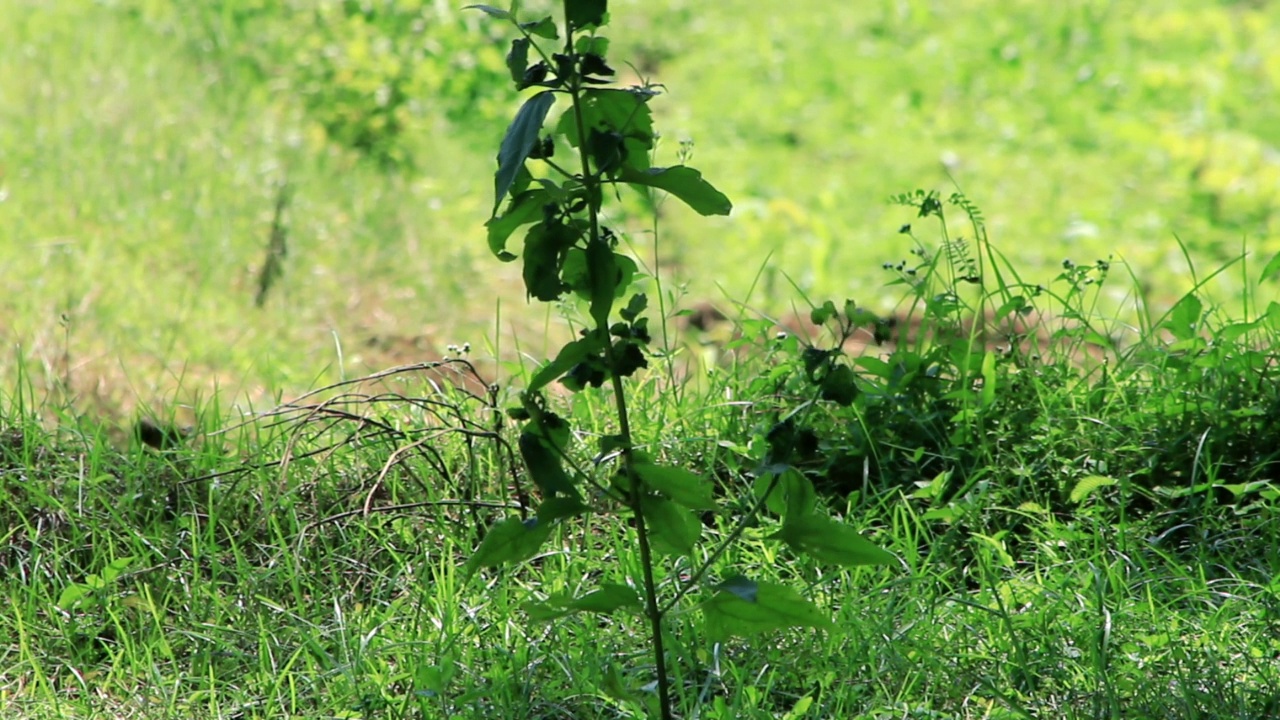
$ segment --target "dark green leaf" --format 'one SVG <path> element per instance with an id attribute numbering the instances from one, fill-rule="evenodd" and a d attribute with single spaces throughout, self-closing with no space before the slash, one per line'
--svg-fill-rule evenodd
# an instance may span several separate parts
<path id="1" fill-rule="evenodd" d="M 816 505 L 816 492 L 811 481 L 795 468 L 787 465 L 779 465 L 759 474 L 753 484 L 753 492 L 757 499 L 763 497 L 765 492 L 772 486 L 773 490 L 765 501 L 765 507 L 775 515 L 787 517 L 799 517 L 810 514 Z"/>
<path id="2" fill-rule="evenodd" d="M 654 550 L 669 555 L 688 555 L 693 549 L 701 532 L 701 525 L 688 511 L 663 498 L 647 496 L 641 498 L 641 508 Z"/>
<path id="3" fill-rule="evenodd" d="M 545 221 L 532 227 L 526 235 L 522 254 L 524 261 L 522 275 L 528 294 L 536 299 L 547 302 L 559 299 L 566 289 L 561 280 L 560 273 L 564 254 L 576 239 L 575 230 L 568 225 Z"/>
<path id="4" fill-rule="evenodd" d="M 682 468 L 642 463 L 635 463 L 632 468 L 642 481 L 651 488 L 662 493 L 676 503 L 695 510 L 715 509 L 713 486 L 710 481 L 688 470 Z"/>
<path id="5" fill-rule="evenodd" d="M 637 171 L 625 167 L 618 179 L 629 184 L 651 187 L 663 190 L 678 198 L 701 215 L 729 215 L 732 205 L 728 198 L 703 178 L 698 170 L 685 166 L 677 166 L 666 168 L 653 168 Z"/>
<path id="6" fill-rule="evenodd" d="M 633 322 L 642 314 L 647 307 L 647 296 L 643 293 L 634 294 L 626 307 L 620 311 L 620 315 L 626 322 Z"/>
<path id="7" fill-rule="evenodd" d="M 810 319 L 813 324 L 820 326 L 824 325 L 831 319 L 836 316 L 837 312 L 833 301 L 827 300 L 822 306 L 818 307 L 812 308 L 810 314 Z"/>
<path id="8" fill-rule="evenodd" d="M 601 351 L 603 347 L 597 336 L 593 335 L 566 344 L 561 349 L 554 360 L 540 368 L 530 381 L 527 392 L 534 392 L 541 389 L 559 378 L 587 357 Z"/>
<path id="9" fill-rule="evenodd" d="M 634 589 L 626 585 L 611 583 L 603 583 L 599 589 L 572 601 L 566 606 L 572 609 L 581 611 L 608 614 L 623 608 L 640 608 L 641 604 L 638 595 Z"/>
<path id="10" fill-rule="evenodd" d="M 599 27 L 605 24 L 605 19 L 607 11 L 607 0 L 566 0 L 565 5 L 566 20 L 572 29 L 580 29 L 590 27 Z"/>
<path id="11" fill-rule="evenodd" d="M 544 495 L 548 497 L 563 495 L 576 499 L 581 499 L 571 478 L 562 466 L 564 445 L 558 447 L 530 421 L 519 436 L 518 445 L 530 477 Z"/>
<path id="12" fill-rule="evenodd" d="M 596 240 L 588 243 L 586 250 L 586 258 L 590 289 L 590 314 L 597 327 L 607 327 L 614 299 L 619 296 L 618 287 L 620 280 L 618 267 L 615 259 L 616 255 L 605 242 Z"/>
<path id="13" fill-rule="evenodd" d="M 744 578 L 734 578 L 730 586 L 722 589 L 701 605 L 705 619 L 708 638 L 718 642 L 733 637 L 745 637 L 784 628 L 799 627 L 813 627 L 829 631 L 836 628 L 825 613 L 787 587 L 766 582 L 754 583 Z M 750 592 L 754 584 L 754 593 Z"/>
<path id="14" fill-rule="evenodd" d="M 651 113 L 643 98 L 627 90 L 615 89 L 591 89 L 583 92 L 580 106 L 584 125 L 589 137 L 611 133 L 623 138 L 623 144 L 618 153 L 625 163 L 624 167 L 636 172 L 647 170 L 649 154 L 653 147 L 653 130 Z M 574 113 L 565 112 L 561 117 L 556 129 L 557 133 L 563 134 L 573 147 L 578 147 L 580 143 Z"/>
<path id="15" fill-rule="evenodd" d="M 558 31 L 552 17 L 548 16 L 540 20 L 521 23 L 520 27 L 530 34 L 549 39 L 554 40 L 559 38 Z"/>
<path id="16" fill-rule="evenodd" d="M 602 58 L 607 56 L 610 42 L 606 37 L 598 35 L 584 35 L 578 37 L 575 41 L 575 52 L 581 55 L 595 54 Z"/>
<path id="17" fill-rule="evenodd" d="M 551 91 L 543 91 L 529 98 L 520 109 L 507 131 L 501 144 L 498 156 L 498 170 L 495 176 L 495 196 L 494 211 L 495 215 L 503 199 L 512 185 L 529 154 L 538 142 L 540 133 L 547 114 L 554 103 L 555 97 Z"/>
<path id="18" fill-rule="evenodd" d="M 535 621 L 551 621 L 578 612 L 590 612 L 602 614 L 609 614 L 624 608 L 641 608 L 642 606 L 635 590 L 625 585 L 610 583 L 603 583 L 600 588 L 579 598 L 575 598 L 564 595 L 554 595 L 541 602 L 532 602 L 524 604 L 524 609 Z"/>
<path id="19" fill-rule="evenodd" d="M 520 85 L 524 80 L 528 61 L 528 53 L 530 42 L 528 38 L 521 37 L 512 41 L 511 48 L 506 59 L 506 63 L 513 81 Z"/>
<path id="20" fill-rule="evenodd" d="M 584 514 L 590 511 L 590 507 L 584 503 L 579 498 L 566 496 L 556 496 L 545 499 L 538 507 L 536 514 L 540 522 L 551 523 L 564 518 Z"/>
<path id="21" fill-rule="evenodd" d="M 790 519 L 806 517 L 813 513 L 817 500 L 817 494 L 812 482 L 801 472 L 793 467 L 788 467 L 782 476 L 780 485 L 786 502 L 785 518 Z"/>
<path id="22" fill-rule="evenodd" d="M 745 601 L 752 603 L 756 602 L 758 585 L 757 583 L 742 575 L 735 575 L 716 585 L 714 589 L 732 593 Z"/>
<path id="23" fill-rule="evenodd" d="M 765 508 L 777 516 L 783 516 L 785 512 L 785 498 L 779 487 L 781 480 L 773 473 L 760 473 L 754 478 L 752 490 L 757 500 L 764 498 L 765 502 Z M 769 493 L 766 498 L 765 492 Z"/>
<path id="24" fill-rule="evenodd" d="M 544 542 L 549 538 L 553 526 L 549 523 L 543 523 L 534 518 L 525 521 L 512 517 L 498 523 L 489 529 L 479 547 L 468 561 L 464 569 L 464 575 L 469 578 L 481 567 L 492 567 L 533 557 Z"/>
<path id="25" fill-rule="evenodd" d="M 837 364 L 832 366 L 830 370 L 823 378 L 821 384 L 821 398 L 844 407 L 849 407 L 856 400 L 858 391 L 856 380 L 856 375 L 851 368 L 843 364 Z M 992 385 L 994 389 L 994 380 Z"/>
<path id="26" fill-rule="evenodd" d="M 514 260 L 518 257 L 505 249 L 507 239 L 520 226 L 543 218 L 543 208 L 550 200 L 550 194 L 544 189 L 524 191 L 513 198 L 502 215 L 492 217 L 487 223 L 489 248 L 497 257 L 505 262 Z"/>
<path id="27" fill-rule="evenodd" d="M 821 562 L 843 566 L 874 565 L 886 565 L 894 562 L 894 556 L 864 538 L 849 526 L 817 514 L 794 516 L 789 515 L 785 518 L 782 529 L 772 537 L 785 541 L 794 551 L 806 554 Z"/>

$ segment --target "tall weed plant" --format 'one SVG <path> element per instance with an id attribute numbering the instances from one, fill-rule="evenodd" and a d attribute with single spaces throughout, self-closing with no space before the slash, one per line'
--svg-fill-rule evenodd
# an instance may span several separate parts
<path id="1" fill-rule="evenodd" d="M 639 560 L 642 577 L 612 582 L 579 597 L 554 597 L 531 608 L 536 616 L 550 618 L 581 612 L 637 612 L 647 620 L 656 676 L 656 695 L 630 697 L 662 719 L 674 717 L 670 661 L 664 640 L 664 619 L 689 595 L 698 590 L 706 637 L 714 641 L 788 627 L 835 629 L 825 613 L 788 587 L 750 578 L 716 562 L 754 516 L 767 509 L 781 517 L 770 539 L 823 562 L 846 566 L 891 563 L 894 558 L 821 510 L 812 483 L 788 463 L 793 453 L 782 422 L 770 454 L 759 468 L 755 503 L 718 545 L 702 549 L 700 514 L 722 508 L 711 479 L 646 452 L 632 426 L 626 380 L 647 365 L 651 336 L 646 295 L 631 288 L 639 270 L 636 261 L 619 250 L 620 240 L 604 209 L 624 192 L 669 194 L 703 215 L 728 215 L 732 204 L 695 169 L 684 164 L 662 167 L 651 165 L 657 140 L 648 104 L 659 95 L 658 86 L 614 87 L 608 40 L 602 33 L 610 18 L 605 0 L 565 0 L 559 22 L 551 16 L 523 17 L 518 2 L 505 9 L 489 5 L 471 5 L 515 32 L 505 61 L 516 90 L 527 95 L 498 148 L 493 215 L 487 224 L 489 248 L 501 262 L 520 262 L 528 297 L 548 304 L 576 299 L 586 304 L 589 326 L 534 373 L 510 416 L 521 423 L 519 448 L 527 473 L 542 497 L 534 518 L 511 517 L 492 526 L 467 564 L 467 573 L 533 558 L 560 524 L 598 511 L 620 509 L 635 532 L 636 545 L 619 548 L 620 560 Z M 612 431 L 600 438 L 591 462 L 579 462 L 574 430 L 547 399 L 546 388 L 557 382 L 573 393 L 600 387 L 611 397 L 616 421 Z M 692 568 L 682 575 L 668 572 L 669 557 L 690 557 Z M 515 234 L 523 234 L 522 247 L 508 246 Z"/>

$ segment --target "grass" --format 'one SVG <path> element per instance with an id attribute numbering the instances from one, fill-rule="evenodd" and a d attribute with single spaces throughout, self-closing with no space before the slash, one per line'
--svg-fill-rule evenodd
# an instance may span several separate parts
<path id="1" fill-rule="evenodd" d="M 789 584 L 833 614 L 839 633 L 790 632 L 710 646 L 695 612 L 675 614 L 669 628 L 682 717 L 1265 718 L 1280 715 L 1280 587 L 1274 462 L 1276 318 L 1269 312 L 1274 186 L 1275 8 L 1245 4 L 1036 5 L 871 6 L 834 17 L 815 5 L 770 18 L 752 4 L 617 3 L 620 55 L 646 56 L 672 91 L 659 124 L 699 139 L 697 165 L 735 200 L 742 213 L 711 229 L 664 207 L 659 239 L 669 286 L 783 313 L 795 294 L 879 296 L 888 277 L 938 332 L 932 345 L 904 345 L 887 364 L 858 359 L 859 395 L 849 406 L 814 399 L 795 339 L 780 341 L 748 312 L 737 342 L 754 351 L 682 385 L 653 372 L 634 396 L 635 431 L 651 451 L 716 478 L 726 502 L 746 496 L 777 421 L 790 413 L 815 450 L 795 459 L 839 516 L 901 559 L 898 567 L 833 572 L 770 541 L 774 519 L 749 527 L 719 567 Z M 641 618 L 618 615 L 535 622 L 526 603 L 639 577 L 619 548 L 628 531 L 609 508 L 526 564 L 465 580 L 460 570 L 488 522 L 521 511 L 527 495 L 497 399 L 479 383 L 447 381 L 461 365 L 418 367 L 351 384 L 336 384 L 402 362 L 425 363 L 470 340 L 484 380 L 516 376 L 567 333 L 560 318 L 525 311 L 513 270 L 487 258 L 477 223 L 486 215 L 492 152 L 428 115 L 408 135 L 420 172 L 388 173 L 325 141 L 301 106 L 217 53 L 195 52 L 197 32 L 161 34 L 122 4 L 0 5 L 15 42 L 1 43 L 0 216 L 20 241 L 0 244 L 3 333 L 21 343 L 0 361 L 0 567 L 0 713 L 7 717 L 638 717 L 652 674 Z M 972 347 L 947 329 L 1022 294 L 1059 319 L 1065 351 L 1036 363 Z M 945 169 L 981 201 L 987 223 L 937 222 L 879 200 L 906 187 L 946 183 Z M 285 276 L 260 310 L 252 303 L 281 181 L 292 186 Z M 590 393 L 561 402 L 585 432 L 577 451 L 587 466 L 594 435 L 613 431 L 609 403 Z M 153 450 L 130 436 L 138 413 L 194 427 L 177 449 Z M 958 286 L 947 271 L 959 238 L 984 264 L 984 287 Z M 1080 362 L 1078 349 L 1114 333 L 1106 363 Z M 879 269 L 920 243 L 917 274 Z M 705 540 L 730 532 L 737 515 L 708 517 Z M 1124 248 L 1108 279 L 1091 260 Z M 659 568 L 668 584 L 689 566 L 678 559 Z M 654 246 L 637 219 L 635 245 L 647 257 Z M 984 228 L 1009 257 L 985 253 Z M 244 408 L 273 412 L 235 423 Z"/>

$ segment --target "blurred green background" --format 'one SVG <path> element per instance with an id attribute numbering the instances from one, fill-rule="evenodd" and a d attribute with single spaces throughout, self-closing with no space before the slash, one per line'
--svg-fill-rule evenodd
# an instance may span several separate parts
<path id="1" fill-rule="evenodd" d="M 472 343 L 474 355 L 540 359 L 566 332 L 556 310 L 526 307 L 517 268 L 488 256 L 482 226 L 491 205 L 493 158 L 506 122 L 519 104 L 505 72 L 506 30 L 460 4 L 422 1 L 114 0 L 48 3 L 18 0 L 0 5 L 0 333 L 7 340 L 0 377 L 34 398 L 70 399 L 82 412 L 113 414 L 210 399 L 258 405 L 327 381 L 400 362 L 438 359 L 450 344 Z M 645 77 L 666 87 L 654 104 L 663 164 L 692 143 L 692 163 L 736 203 L 732 217 L 708 221 L 671 204 L 662 208 L 658 230 L 629 203 L 615 214 L 639 257 L 687 304 L 706 299 L 780 313 L 801 302 L 788 277 L 805 293 L 890 309 L 899 298 L 881 264 L 907 258 L 911 241 L 897 230 L 913 218 L 886 198 L 916 188 L 962 191 L 984 210 L 991 239 L 1029 282 L 1049 283 L 1067 257 L 1081 264 L 1108 257 L 1127 262 L 1138 282 L 1113 278 L 1106 301 L 1119 315 L 1138 292 L 1157 305 L 1171 303 L 1193 283 L 1178 238 L 1189 249 L 1201 277 L 1247 251 L 1250 261 L 1214 279 L 1212 295 L 1238 311 L 1246 292 L 1270 300 L 1269 286 L 1251 287 L 1266 260 L 1280 250 L 1275 231 L 1280 205 L 1280 4 L 1268 2 L 1028 0 L 886 1 L 866 3 L 614 0 L 611 57 L 626 84 Z M 253 303 L 281 184 L 291 187 L 283 274 L 260 309 Z M 532 18 L 549 4 L 525 3 Z"/>

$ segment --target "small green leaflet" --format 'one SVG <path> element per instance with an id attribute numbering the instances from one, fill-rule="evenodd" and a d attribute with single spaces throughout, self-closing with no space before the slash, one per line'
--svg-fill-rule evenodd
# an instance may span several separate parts
<path id="1" fill-rule="evenodd" d="M 813 627 L 829 631 L 836 629 L 825 613 L 789 588 L 771 583 L 753 581 L 741 576 L 736 576 L 716 586 L 716 595 L 701 604 L 709 640 L 722 641 L 734 636 L 745 637 L 778 629 L 796 627 Z"/>

